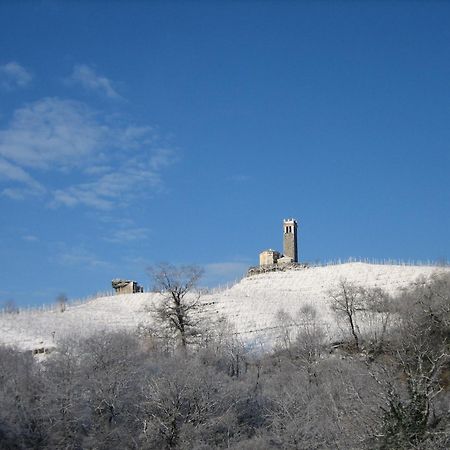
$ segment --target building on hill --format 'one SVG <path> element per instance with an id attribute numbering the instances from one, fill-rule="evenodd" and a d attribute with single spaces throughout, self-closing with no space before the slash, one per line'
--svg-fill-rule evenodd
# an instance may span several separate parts
<path id="1" fill-rule="evenodd" d="M 264 266 L 276 264 L 279 259 L 282 255 L 277 251 L 270 249 L 269 249 L 260 253 L 259 257 L 260 265 L 260 266 Z"/>
<path id="2" fill-rule="evenodd" d="M 259 257 L 260 267 L 281 266 L 298 263 L 298 256 L 297 233 L 298 225 L 296 219 L 283 219 L 283 254 L 275 250 L 269 249 L 260 253 Z"/>
<path id="3" fill-rule="evenodd" d="M 115 294 L 117 295 L 122 294 L 126 294 L 143 293 L 143 287 L 139 285 L 136 281 L 119 279 L 115 279 L 113 280 L 112 281 L 112 286 L 115 290 Z"/>
<path id="4" fill-rule="evenodd" d="M 298 263 L 297 233 L 297 221 L 294 219 L 285 219 L 283 222 L 283 251 L 284 255 L 283 258 L 291 258 L 291 262 Z"/>

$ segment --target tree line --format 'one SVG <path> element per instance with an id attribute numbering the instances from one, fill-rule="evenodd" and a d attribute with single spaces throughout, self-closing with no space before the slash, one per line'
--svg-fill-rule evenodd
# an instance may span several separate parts
<path id="1" fill-rule="evenodd" d="M 161 265 L 151 270 L 156 290 L 162 293 L 163 302 L 149 306 L 149 313 L 155 316 L 155 326 L 138 328 L 135 333 L 101 333 L 84 338 L 68 339 L 58 343 L 58 349 L 39 362 L 31 354 L 0 346 L 0 448 L 5 449 L 242 449 L 442 449 L 450 447 L 450 366 L 449 349 L 450 327 L 450 276 L 445 274 L 419 280 L 399 296 L 392 298 L 381 290 L 356 286 L 344 280 L 329 294 L 330 306 L 345 337 L 341 341 L 330 343 L 314 305 L 305 305 L 294 315 L 281 311 L 277 315 L 279 337 L 274 348 L 266 353 L 250 351 L 225 319 L 213 319 L 204 308 L 195 290 L 201 272 L 198 268 Z"/>

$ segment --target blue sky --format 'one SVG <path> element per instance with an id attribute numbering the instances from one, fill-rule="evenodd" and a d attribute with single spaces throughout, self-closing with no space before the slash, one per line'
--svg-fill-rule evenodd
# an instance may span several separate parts
<path id="1" fill-rule="evenodd" d="M 0 3 L 0 301 L 13 300 L 21 306 L 52 302 L 61 291 L 73 299 L 109 289 L 112 277 L 134 278 L 145 286 L 151 284 L 145 269 L 157 261 L 205 266 L 204 283 L 210 286 L 239 278 L 248 266 L 257 264 L 259 252 L 269 247 L 281 249 L 281 219 L 295 216 L 300 221 L 300 259 L 306 261 L 354 257 L 430 260 L 450 258 L 450 26 L 450 2 L 263 1 L 109 2 L 9 1 Z"/>

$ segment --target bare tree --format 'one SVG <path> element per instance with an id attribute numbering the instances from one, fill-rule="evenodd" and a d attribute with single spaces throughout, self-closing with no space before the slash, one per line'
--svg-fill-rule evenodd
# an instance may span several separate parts
<path id="1" fill-rule="evenodd" d="M 241 338 L 236 332 L 235 326 L 228 321 L 225 317 L 219 317 L 218 320 L 214 320 L 212 324 L 213 326 L 208 330 L 209 338 L 206 342 L 203 340 L 202 350 L 199 354 L 202 361 L 209 366 L 214 366 L 220 372 L 225 372 L 228 376 L 239 378 L 245 373 L 248 367 L 248 363 L 247 359 L 249 351 Z"/>
<path id="2" fill-rule="evenodd" d="M 275 447 L 267 448 L 298 449 L 324 449 L 335 448 L 339 449 L 374 448 L 365 445 L 365 440 L 375 431 L 377 422 L 380 415 L 378 404 L 378 387 L 366 371 L 363 364 L 350 358 L 343 360 L 332 358 L 317 360 L 315 383 L 309 382 L 310 375 L 305 365 L 293 365 L 286 359 L 279 362 L 280 367 L 272 376 L 264 380 L 263 393 L 270 401 L 265 411 Z"/>
<path id="3" fill-rule="evenodd" d="M 299 358 L 306 366 L 311 379 L 313 375 L 312 371 L 312 367 L 318 359 L 320 359 L 323 349 L 326 335 L 324 329 L 317 316 L 317 311 L 314 305 L 306 304 L 301 307 L 297 313 L 297 318 L 299 326 L 298 333 L 296 337 L 296 352 Z"/>
<path id="4" fill-rule="evenodd" d="M 17 314 L 19 313 L 19 309 L 16 304 L 14 300 L 9 300 L 5 301 L 2 308 L 4 313 L 9 314 Z"/>
<path id="5" fill-rule="evenodd" d="M 230 448 L 230 441 L 238 424 L 235 406 L 240 400 L 241 391 L 232 387 L 232 378 L 204 364 L 204 362 L 193 357 L 185 358 L 182 357 L 160 360 L 158 372 L 147 378 L 142 385 L 145 398 L 140 416 L 143 431 L 141 444 L 139 448 L 178 449 L 185 449 Z"/>
<path id="6" fill-rule="evenodd" d="M 43 373 L 39 365 L 30 352 L 24 353 L 12 348 L 8 348 L 0 345 L 0 428 L 0 449 L 41 449 L 46 448 L 47 423 L 44 417 L 45 413 L 40 406 L 40 401 L 46 388 L 43 382 Z"/>
<path id="7" fill-rule="evenodd" d="M 384 392 L 380 396 L 384 403 L 382 410 L 384 411 L 383 424 L 377 437 L 383 448 L 449 448 L 450 438 L 448 407 L 450 403 L 450 395 L 447 388 L 446 374 L 450 365 L 449 339 L 450 333 L 450 278 L 448 274 L 415 281 L 409 290 L 404 291 L 398 298 L 393 300 L 393 313 L 396 317 L 396 324 L 388 334 L 389 340 L 383 348 L 382 358 L 375 359 L 374 363 L 369 365 L 372 377 L 382 386 Z"/>
<path id="8" fill-rule="evenodd" d="M 380 288 L 361 288 L 360 294 L 364 297 L 364 305 L 365 309 L 363 313 L 366 326 L 365 331 L 369 341 L 370 349 L 374 354 L 381 354 L 393 322 L 393 299 L 389 294 Z"/>
<path id="9" fill-rule="evenodd" d="M 359 329 L 357 323 L 357 312 L 365 310 L 363 291 L 357 286 L 345 280 L 341 280 L 339 283 L 338 288 L 329 292 L 331 300 L 331 309 L 339 316 L 343 316 L 347 322 L 354 340 L 356 349 L 359 349 L 360 342 L 359 335 Z"/>
<path id="10" fill-rule="evenodd" d="M 201 307 L 199 300 L 200 296 L 196 291 L 197 282 L 201 277 L 203 273 L 202 269 L 194 265 L 176 266 L 164 263 L 162 263 L 148 269 L 153 280 L 155 290 L 163 295 L 163 299 L 154 309 L 156 320 L 170 331 L 177 335 L 180 340 L 182 348 L 186 348 L 189 338 L 199 334 L 199 325 L 200 319 L 198 314 Z"/>
<path id="11" fill-rule="evenodd" d="M 305 304 L 296 312 L 295 317 L 283 310 L 278 311 L 276 316 L 277 324 L 280 330 L 279 343 L 279 349 L 284 351 L 295 365 L 299 365 L 307 370 L 309 383 L 316 379 L 315 367 L 323 352 L 326 334 L 322 324 L 318 321 L 316 308 L 311 304 Z"/>
<path id="12" fill-rule="evenodd" d="M 278 337 L 277 342 L 279 348 L 286 351 L 291 355 L 291 348 L 296 336 L 297 330 L 296 324 L 291 314 L 283 309 L 279 309 L 276 314 L 275 321 L 280 333 Z"/>
<path id="13" fill-rule="evenodd" d="M 66 310 L 68 301 L 67 295 L 63 293 L 60 293 L 56 298 L 56 303 L 60 312 L 64 312 Z"/>

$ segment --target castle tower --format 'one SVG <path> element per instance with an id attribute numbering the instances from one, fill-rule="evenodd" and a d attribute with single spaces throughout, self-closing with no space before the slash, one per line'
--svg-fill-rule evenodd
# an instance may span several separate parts
<path id="1" fill-rule="evenodd" d="M 283 219 L 283 252 L 285 257 L 291 258 L 293 262 L 298 262 L 297 237 L 297 221 L 294 219 Z"/>

